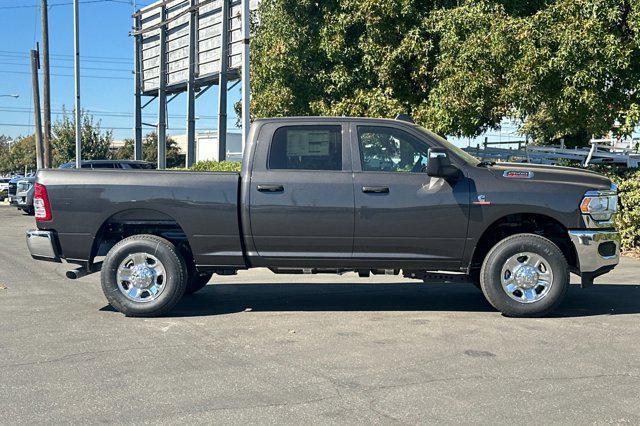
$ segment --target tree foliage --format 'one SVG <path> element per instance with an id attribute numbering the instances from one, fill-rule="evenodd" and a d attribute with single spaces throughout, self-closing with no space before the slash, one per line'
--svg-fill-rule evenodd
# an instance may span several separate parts
<path id="1" fill-rule="evenodd" d="M 504 117 L 521 120 L 523 133 L 542 139 L 570 136 L 585 138 L 590 134 L 608 131 L 616 118 L 624 124 L 623 131 L 628 133 L 640 120 L 640 2 L 627 0 L 482 0 L 478 1 L 368 0 L 264 0 L 259 8 L 252 48 L 252 112 L 255 117 L 295 115 L 342 115 L 391 117 L 402 112 L 409 113 L 420 123 L 444 135 L 475 136 L 498 126 Z"/>
<path id="2" fill-rule="evenodd" d="M 17 138 L 9 145 L 5 139 L 4 143 L 0 143 L 0 173 L 8 173 L 13 172 L 20 173 L 24 173 L 26 167 L 28 172 L 36 169 L 35 142 L 35 137 L 31 135 Z"/>
<path id="3" fill-rule="evenodd" d="M 171 137 L 167 137 L 166 142 L 166 163 L 168 168 L 184 167 L 185 163 L 184 155 L 180 154 L 180 150 L 176 142 Z M 143 160 L 157 164 L 158 152 L 158 138 L 156 132 L 151 132 L 144 137 L 143 142 Z M 134 159 L 134 143 L 133 139 L 126 139 L 125 144 L 116 151 L 114 155 L 115 159 Z"/>
<path id="4" fill-rule="evenodd" d="M 92 115 L 83 113 L 81 127 L 82 160 L 109 159 L 109 150 L 112 140 L 112 131 L 102 131 L 100 121 L 95 121 Z M 56 167 L 61 164 L 75 160 L 75 113 L 70 118 L 65 112 L 60 119 L 55 122 L 52 127 L 53 166 Z"/>

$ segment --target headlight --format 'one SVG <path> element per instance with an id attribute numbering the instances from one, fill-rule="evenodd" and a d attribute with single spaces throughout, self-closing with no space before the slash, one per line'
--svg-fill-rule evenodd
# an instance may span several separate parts
<path id="1" fill-rule="evenodd" d="M 17 185 L 17 192 L 27 192 L 31 187 L 32 186 L 30 182 L 24 181 L 19 181 Z"/>
<path id="2" fill-rule="evenodd" d="M 613 184 L 610 190 L 590 191 L 586 193 L 581 203 L 580 208 L 581 212 L 597 222 L 606 222 L 610 221 L 617 210 L 618 197 L 617 192 L 617 187 Z"/>

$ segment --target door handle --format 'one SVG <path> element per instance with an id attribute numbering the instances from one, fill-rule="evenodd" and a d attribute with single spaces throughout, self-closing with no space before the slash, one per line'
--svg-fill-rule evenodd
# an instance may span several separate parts
<path id="1" fill-rule="evenodd" d="M 388 187 L 376 186 L 363 186 L 362 188 L 362 192 L 365 193 L 370 193 L 385 194 L 390 192 Z"/>
<path id="2" fill-rule="evenodd" d="M 281 185 L 257 185 L 257 190 L 261 192 L 283 192 L 285 188 Z"/>

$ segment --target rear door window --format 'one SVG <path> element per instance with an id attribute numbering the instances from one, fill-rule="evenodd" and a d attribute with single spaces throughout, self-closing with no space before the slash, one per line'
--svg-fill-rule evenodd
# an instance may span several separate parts
<path id="1" fill-rule="evenodd" d="M 268 168 L 284 170 L 342 170 L 342 133 L 341 126 L 327 125 L 302 125 L 300 126 L 285 126 L 276 130 L 272 139 L 268 159 Z"/>

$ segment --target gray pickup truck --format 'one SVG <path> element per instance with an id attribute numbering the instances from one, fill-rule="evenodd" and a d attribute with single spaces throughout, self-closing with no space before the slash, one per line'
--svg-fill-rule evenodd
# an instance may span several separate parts
<path id="1" fill-rule="evenodd" d="M 620 240 L 611 220 L 617 209 L 617 189 L 607 177 L 584 170 L 540 165 L 481 162 L 435 134 L 405 120 L 300 117 L 257 120 L 252 126 L 240 173 L 202 173 L 175 171 L 42 170 L 38 173 L 34 201 L 37 229 L 27 233 L 27 242 L 33 258 L 77 264 L 67 275 L 71 278 L 100 270 L 104 294 L 114 308 L 128 316 L 156 316 L 168 312 L 185 293 L 192 293 L 205 286 L 214 273 L 225 275 L 247 268 L 266 267 L 276 273 L 338 273 L 353 271 L 364 277 L 374 274 L 402 274 L 408 278 L 433 282 L 466 281 L 477 285 L 493 307 L 509 316 L 541 316 L 558 306 L 568 289 L 570 271 L 581 276 L 584 288 L 592 284 L 594 278 L 613 269 L 619 260 Z"/>

